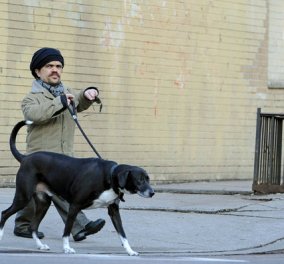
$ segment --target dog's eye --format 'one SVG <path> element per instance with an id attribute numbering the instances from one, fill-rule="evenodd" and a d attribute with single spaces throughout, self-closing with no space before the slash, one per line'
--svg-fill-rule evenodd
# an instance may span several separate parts
<path id="1" fill-rule="evenodd" d="M 138 181 L 141 183 L 148 182 L 149 181 L 149 177 L 146 175 L 142 174 L 138 177 Z"/>

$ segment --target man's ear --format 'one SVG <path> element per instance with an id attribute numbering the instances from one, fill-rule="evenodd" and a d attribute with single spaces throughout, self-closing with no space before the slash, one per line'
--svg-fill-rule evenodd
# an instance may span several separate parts
<path id="1" fill-rule="evenodd" d="M 38 77 L 39 78 L 40 78 L 39 71 L 39 69 L 35 69 L 35 72 Z"/>
<path id="2" fill-rule="evenodd" d="M 129 171 L 127 170 L 125 170 L 118 174 L 118 181 L 119 187 L 123 189 L 124 188 L 125 188 L 127 181 L 127 179 L 129 175 Z"/>

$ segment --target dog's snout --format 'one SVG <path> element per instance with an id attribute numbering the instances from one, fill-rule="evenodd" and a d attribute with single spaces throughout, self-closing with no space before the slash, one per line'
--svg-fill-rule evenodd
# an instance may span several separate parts
<path id="1" fill-rule="evenodd" d="M 137 194 L 145 198 L 149 198 L 153 197 L 153 196 L 155 193 L 153 189 L 151 188 L 147 188 L 146 190 L 142 191 L 138 191 Z"/>

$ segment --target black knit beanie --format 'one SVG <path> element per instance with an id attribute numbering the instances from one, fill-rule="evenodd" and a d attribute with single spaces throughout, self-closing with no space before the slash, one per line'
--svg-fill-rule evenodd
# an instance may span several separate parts
<path id="1" fill-rule="evenodd" d="M 37 79 L 39 79 L 39 78 L 35 72 L 35 69 L 40 69 L 46 64 L 52 61 L 59 61 L 61 62 L 63 67 L 64 67 L 64 59 L 59 50 L 58 49 L 50 48 L 44 47 L 46 48 L 42 48 L 35 52 L 32 58 L 30 65 L 30 69 L 33 76 Z"/>

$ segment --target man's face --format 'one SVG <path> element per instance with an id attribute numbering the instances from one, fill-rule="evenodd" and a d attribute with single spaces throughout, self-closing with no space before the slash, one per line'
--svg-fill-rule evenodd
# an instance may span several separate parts
<path id="1" fill-rule="evenodd" d="M 51 85 L 56 85 L 60 83 L 61 79 L 61 75 L 63 71 L 63 68 L 61 62 L 57 61 L 51 61 L 43 66 L 41 69 L 36 69 L 35 71 L 39 78 L 46 83 L 50 84 Z"/>

